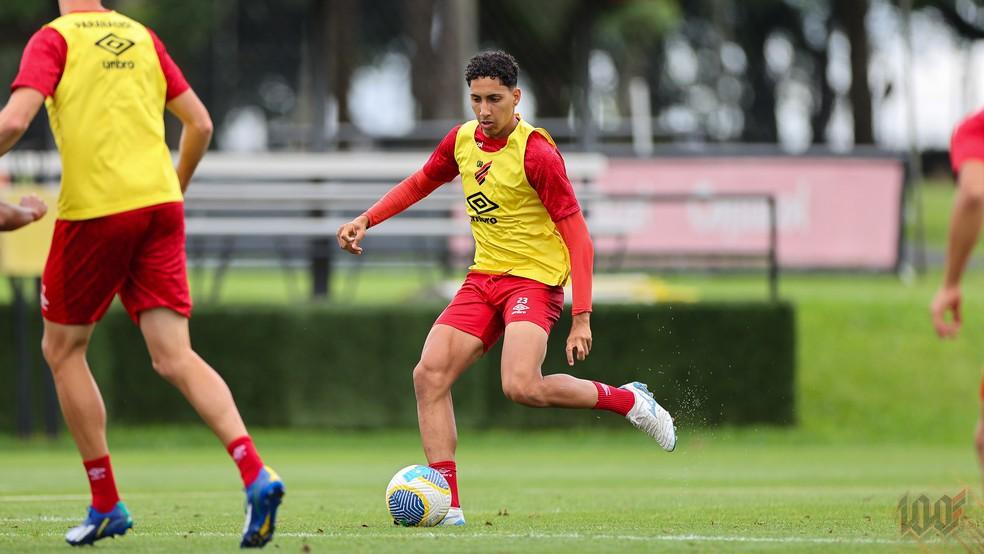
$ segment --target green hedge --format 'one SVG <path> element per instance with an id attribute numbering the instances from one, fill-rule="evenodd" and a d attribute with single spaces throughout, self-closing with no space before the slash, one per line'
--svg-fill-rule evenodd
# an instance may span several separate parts
<path id="1" fill-rule="evenodd" d="M 425 307 L 364 308 L 198 307 L 191 323 L 194 348 L 225 377 L 248 424 L 354 428 L 415 427 L 416 415 L 411 376 L 424 339 L 439 310 Z M 754 423 L 787 424 L 794 422 L 795 329 L 793 308 L 785 303 L 714 304 L 600 307 L 592 317 L 594 348 L 589 359 L 573 368 L 576 375 L 617 385 L 634 380 L 647 382 L 661 403 L 673 413 L 681 426 Z M 121 312 L 113 310 L 96 330 L 89 360 L 103 390 L 111 420 L 132 423 L 197 421 L 197 417 L 178 392 L 154 373 L 138 330 Z M 457 422 L 462 427 L 544 427 L 566 425 L 623 424 L 616 418 L 581 410 L 537 410 L 511 404 L 501 393 L 498 363 L 500 350 L 497 346 L 464 375 L 454 389 Z M 564 315 L 551 337 L 544 373 L 568 371 L 563 352 L 570 316 Z M 0 340 L 10 341 L 9 308 L 0 309 Z M 0 360 L 10 383 L 14 372 L 9 349 L 1 349 Z M 6 429 L 12 428 L 13 404 L 7 401 L 0 423 Z"/>

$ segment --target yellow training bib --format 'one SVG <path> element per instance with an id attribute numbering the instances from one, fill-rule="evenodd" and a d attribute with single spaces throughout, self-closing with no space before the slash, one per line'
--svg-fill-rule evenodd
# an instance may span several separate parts
<path id="1" fill-rule="evenodd" d="M 569 253 L 563 240 L 536 192 L 529 182 L 525 173 L 524 163 L 527 141 L 532 132 L 540 132 L 553 144 L 552 138 L 544 130 L 535 128 L 521 119 L 509 136 L 506 146 L 497 152 L 484 152 L 476 143 L 474 137 L 478 122 L 474 120 L 461 125 L 456 137 L 455 154 L 462 180 L 467 210 L 476 247 L 474 263 L 469 269 L 486 273 L 507 274 L 528 278 L 549 285 L 565 285 L 570 272 Z"/>
<path id="2" fill-rule="evenodd" d="M 89 219 L 182 199 L 179 183 L 164 136 L 163 112 L 166 100 L 166 82 L 150 32 L 139 23 L 117 12 L 73 12 L 49 23 L 66 41 L 68 48 L 64 72 L 54 94 L 46 100 L 50 123 L 62 160 L 62 180 L 58 206 L 59 218 L 69 220 Z"/>

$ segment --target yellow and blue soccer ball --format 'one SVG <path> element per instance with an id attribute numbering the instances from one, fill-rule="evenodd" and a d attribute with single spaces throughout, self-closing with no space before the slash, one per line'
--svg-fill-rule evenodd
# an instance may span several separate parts
<path id="1" fill-rule="evenodd" d="M 411 465 L 400 470 L 395 474 L 386 489 L 386 500 L 389 512 L 393 519 L 394 523 L 405 526 L 415 526 L 428 527 L 438 525 L 447 514 L 451 503 L 451 495 L 449 485 L 443 476 L 433 468 L 421 465 Z"/>

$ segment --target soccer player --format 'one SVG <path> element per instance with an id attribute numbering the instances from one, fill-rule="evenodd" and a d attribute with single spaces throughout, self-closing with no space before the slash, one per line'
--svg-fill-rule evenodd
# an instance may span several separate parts
<path id="1" fill-rule="evenodd" d="M 952 211 L 943 281 L 930 306 L 933 325 L 939 337 L 945 339 L 955 338 L 962 324 L 961 301 L 961 280 L 968 261 L 978 238 L 984 216 L 984 110 L 960 122 L 952 136 L 950 148 L 951 167 L 957 177 L 957 193 Z M 975 432 L 975 446 L 982 466 L 984 466 L 984 407 Z M 984 402 L 984 380 L 981 381 L 980 395 Z"/>
<path id="2" fill-rule="evenodd" d="M 541 375 L 548 335 L 561 313 L 564 300 L 563 286 L 570 276 L 573 282 L 573 322 L 566 344 L 567 363 L 585 359 L 593 345 L 590 326 L 593 247 L 561 156 L 549 134 L 523 121 L 515 111 L 522 94 L 517 85 L 518 65 L 509 53 L 488 50 L 471 58 L 464 74 L 476 119 L 451 129 L 422 168 L 395 187 L 365 213 L 340 227 L 336 236 L 340 247 L 356 255 L 364 252 L 360 244 L 368 229 L 397 214 L 460 174 L 475 244 L 475 261 L 460 290 L 432 327 L 413 375 L 422 443 L 428 463 L 446 477 L 452 492 L 452 507 L 442 525 L 462 525 L 466 522 L 459 502 L 455 458 L 457 438 L 450 388 L 460 375 L 503 336 L 501 375 L 503 393 L 514 402 L 531 407 L 592 408 L 616 412 L 650 435 L 667 451 L 674 450 L 676 439 L 672 418 L 655 400 L 644 384 L 637 382 L 615 387 L 562 374 Z"/>
<path id="3" fill-rule="evenodd" d="M 39 30 L 28 43 L 6 108 L 21 134 L 44 102 L 63 162 L 59 214 L 42 282 L 43 353 L 52 371 L 62 412 L 81 455 L 91 488 L 92 502 L 84 521 L 64 536 L 70 545 L 85 545 L 104 538 L 125 534 L 133 522 L 117 491 L 107 443 L 105 406 L 85 358 L 92 331 L 116 295 L 144 337 L 155 370 L 180 390 L 229 451 L 240 471 L 247 498 L 242 547 L 261 547 L 271 539 L 284 486 L 278 476 L 261 461 L 225 382 L 191 347 L 188 322 L 191 305 L 186 272 L 183 197 L 193 173 L 207 149 L 213 131 L 210 116 L 155 34 L 138 22 L 103 7 L 99 0 L 59 0 L 61 16 Z M 163 112 L 166 106 L 184 124 L 176 170 L 164 138 Z M 5 140 L 0 156 L 17 141 Z"/>
<path id="4" fill-rule="evenodd" d="M 18 229 L 42 218 L 47 212 L 47 206 L 41 199 L 34 195 L 23 196 L 17 206 L 0 201 L 0 231 L 10 231 Z M 8 123 L 4 117 L 4 113 L 0 111 L 0 135 L 4 134 L 4 128 L 14 132 L 15 126 L 7 127 Z"/>

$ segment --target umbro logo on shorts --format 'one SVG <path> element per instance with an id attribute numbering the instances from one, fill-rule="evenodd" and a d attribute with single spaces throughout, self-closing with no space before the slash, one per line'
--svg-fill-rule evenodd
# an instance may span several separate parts
<path id="1" fill-rule="evenodd" d="M 528 297 L 520 297 L 515 304 L 512 309 L 512 315 L 521 315 L 525 313 L 530 310 L 528 303 Z"/>

